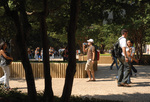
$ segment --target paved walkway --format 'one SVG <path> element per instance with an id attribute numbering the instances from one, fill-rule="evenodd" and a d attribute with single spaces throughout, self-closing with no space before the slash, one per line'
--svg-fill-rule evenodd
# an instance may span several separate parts
<path id="1" fill-rule="evenodd" d="M 133 84 L 130 85 L 133 87 L 117 87 L 117 83 L 116 79 L 117 71 L 115 67 L 115 65 L 113 70 L 109 70 L 109 66 L 111 65 L 99 65 L 98 67 L 98 71 L 95 73 L 97 81 L 95 82 L 86 82 L 87 80 L 87 78 L 83 78 L 81 79 L 75 78 L 74 81 L 72 93 L 72 95 L 79 96 L 87 97 L 91 97 L 103 99 L 112 100 L 119 100 L 125 102 L 150 102 L 150 66 L 134 66 L 136 67 L 138 71 L 138 75 L 131 78 Z M 65 79 L 63 78 L 53 78 L 52 81 L 54 95 L 59 96 L 61 96 Z M 13 88 L 17 88 L 22 91 L 25 92 L 27 91 L 27 88 L 25 80 L 23 79 L 17 80 L 19 79 L 11 79 L 10 82 L 10 86 Z M 42 79 L 37 79 L 35 80 L 36 86 L 36 88 L 38 92 L 42 92 L 44 88 L 44 80 Z"/>

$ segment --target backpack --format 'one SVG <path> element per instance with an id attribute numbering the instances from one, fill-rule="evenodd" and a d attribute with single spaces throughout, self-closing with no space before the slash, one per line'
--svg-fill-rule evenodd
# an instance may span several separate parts
<path id="1" fill-rule="evenodd" d="M 100 52 L 96 50 L 99 48 L 95 45 L 93 45 L 95 48 L 95 60 L 98 61 L 100 57 Z"/>
<path id="2" fill-rule="evenodd" d="M 98 51 L 96 51 L 97 55 L 96 54 L 97 60 L 97 62 L 100 58 L 100 52 Z"/>
<path id="3" fill-rule="evenodd" d="M 114 57 L 119 58 L 123 55 L 121 54 L 122 52 L 122 48 L 120 47 L 119 40 L 113 45 L 113 49 L 111 51 L 111 55 Z"/>

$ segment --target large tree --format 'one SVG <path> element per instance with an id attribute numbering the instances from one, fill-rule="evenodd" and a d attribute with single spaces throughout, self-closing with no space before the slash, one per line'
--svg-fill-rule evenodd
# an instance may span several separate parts
<path id="1" fill-rule="evenodd" d="M 43 8 L 44 7 L 42 12 L 40 14 L 41 21 L 40 22 L 41 28 L 42 34 L 41 32 L 42 40 L 43 50 L 43 54 L 44 70 L 45 86 L 43 100 L 44 98 L 44 102 L 54 102 L 53 92 L 52 87 L 52 82 L 50 74 L 50 69 L 49 54 L 49 49 L 48 40 L 47 29 L 46 18 L 48 14 L 48 7 L 47 3 L 48 5 L 48 0 L 43 0 L 43 6 L 44 4 Z"/>
<path id="2" fill-rule="evenodd" d="M 26 41 L 26 37 L 28 34 L 30 29 L 30 25 L 28 21 L 25 7 L 25 0 L 21 0 L 17 1 L 17 6 L 19 6 L 18 8 L 10 9 L 11 4 L 8 4 L 8 1 L 4 0 L 3 1 L 3 6 L 7 15 L 8 16 L 12 19 L 15 25 L 16 35 L 16 43 L 19 49 L 21 55 L 21 59 L 23 66 L 25 70 L 25 75 L 27 83 L 29 99 L 30 102 L 36 102 L 37 96 L 36 92 L 34 79 L 31 65 L 28 58 L 27 51 Z"/>
<path id="3" fill-rule="evenodd" d="M 63 93 L 61 97 L 61 102 L 69 102 L 69 99 L 71 95 L 73 82 L 74 77 L 76 70 L 76 50 L 75 43 L 76 45 L 75 40 L 75 35 L 77 27 L 78 14 L 79 8 L 80 0 L 71 0 L 70 9 L 71 7 L 70 15 L 70 19 L 68 31 L 68 47 L 69 55 L 68 66 L 66 72 L 65 84 L 64 86 Z"/>

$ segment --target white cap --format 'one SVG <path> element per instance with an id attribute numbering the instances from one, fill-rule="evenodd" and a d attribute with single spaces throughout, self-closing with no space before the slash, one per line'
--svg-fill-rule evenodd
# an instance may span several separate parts
<path id="1" fill-rule="evenodd" d="M 94 43 L 94 40 L 93 39 L 90 39 L 86 41 L 89 42 Z"/>

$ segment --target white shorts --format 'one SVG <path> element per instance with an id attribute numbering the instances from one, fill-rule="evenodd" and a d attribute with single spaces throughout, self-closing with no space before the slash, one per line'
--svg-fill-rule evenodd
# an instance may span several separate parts
<path id="1" fill-rule="evenodd" d="M 90 58 L 89 61 L 88 59 L 85 67 L 86 72 L 88 69 L 89 71 L 93 71 L 93 64 Z"/>

